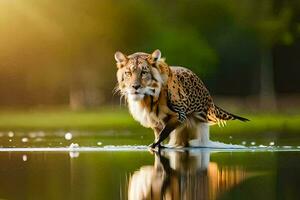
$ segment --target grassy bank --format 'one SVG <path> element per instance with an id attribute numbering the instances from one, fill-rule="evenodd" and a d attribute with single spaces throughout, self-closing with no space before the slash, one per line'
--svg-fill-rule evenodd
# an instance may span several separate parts
<path id="1" fill-rule="evenodd" d="M 128 129 L 126 130 L 147 131 L 131 118 L 127 110 L 118 107 L 116 108 L 110 108 L 94 111 L 81 111 L 75 112 L 64 110 L 51 110 L 47 111 L 43 110 L 39 111 L 0 111 L 0 131 L 19 131 L 42 130 L 79 130 L 92 131 L 112 129 L 117 130 Z M 243 115 L 252 121 L 245 123 L 237 121 L 228 122 L 226 127 L 222 127 L 214 126 L 212 129 L 212 133 L 233 134 L 237 132 L 251 133 L 252 132 L 270 132 L 274 131 L 289 132 L 300 132 L 300 115 L 283 115 L 277 114 L 269 115 L 260 114 L 256 115 Z"/>

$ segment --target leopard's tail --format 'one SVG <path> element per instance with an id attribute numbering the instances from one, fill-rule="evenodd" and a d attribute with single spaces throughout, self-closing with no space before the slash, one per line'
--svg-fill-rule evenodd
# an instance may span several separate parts
<path id="1" fill-rule="evenodd" d="M 249 121 L 250 121 L 249 119 L 235 115 L 224 110 L 217 106 L 215 106 L 215 115 L 218 120 L 223 121 L 232 120 L 236 120 L 236 119 L 244 122 Z"/>

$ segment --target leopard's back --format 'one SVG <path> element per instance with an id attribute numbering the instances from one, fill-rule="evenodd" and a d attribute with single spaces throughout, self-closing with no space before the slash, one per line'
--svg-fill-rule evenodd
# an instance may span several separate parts
<path id="1" fill-rule="evenodd" d="M 214 107 L 212 99 L 209 92 L 201 80 L 197 75 L 187 68 L 174 66 L 175 67 L 171 67 L 172 75 L 168 83 L 168 104 L 171 109 L 179 113 L 184 121 L 188 115 L 196 113 L 202 121 L 208 121 L 208 114 L 213 106 Z"/>

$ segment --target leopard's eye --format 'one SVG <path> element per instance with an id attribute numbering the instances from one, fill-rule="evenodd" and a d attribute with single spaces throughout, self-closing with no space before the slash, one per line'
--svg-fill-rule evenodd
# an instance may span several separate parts
<path id="1" fill-rule="evenodd" d="M 148 72 L 143 70 L 142 72 L 141 70 L 141 75 L 143 76 L 147 74 Z"/>
<path id="2" fill-rule="evenodd" d="M 130 75 L 131 77 L 131 72 L 129 71 L 127 71 L 126 70 L 125 75 L 129 77 Z"/>

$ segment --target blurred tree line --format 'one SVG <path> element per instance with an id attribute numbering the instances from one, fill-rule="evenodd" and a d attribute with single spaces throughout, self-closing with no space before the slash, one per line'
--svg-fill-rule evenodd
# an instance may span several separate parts
<path id="1" fill-rule="evenodd" d="M 117 101 L 118 97 L 112 97 L 112 90 L 116 83 L 114 53 L 117 49 L 128 54 L 138 51 L 151 52 L 155 49 L 160 49 L 170 65 L 181 65 L 192 69 L 204 80 L 212 94 L 230 96 L 255 96 L 260 97 L 262 105 L 271 109 L 276 108 L 276 95 L 300 93 L 299 67 L 300 33 L 300 2 L 291 0 L 203 0 L 199 1 L 189 0 L 174 1 L 168 0 L 162 1 L 154 0 L 136 1 L 108 0 L 104 1 L 92 0 L 66 0 L 62 1 L 44 0 L 1 0 L 0 8 L 0 106 L 7 106 L 64 105 L 69 104 L 73 109 L 96 106 Z"/>

